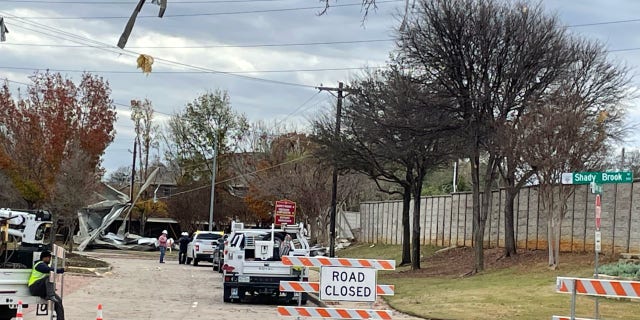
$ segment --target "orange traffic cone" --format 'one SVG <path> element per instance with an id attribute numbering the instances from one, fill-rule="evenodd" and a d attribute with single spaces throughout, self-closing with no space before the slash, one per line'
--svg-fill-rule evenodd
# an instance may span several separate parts
<path id="1" fill-rule="evenodd" d="M 21 299 L 18 303 L 16 315 L 15 319 L 18 320 L 23 320 L 23 305 Z"/>
<path id="2" fill-rule="evenodd" d="M 96 320 L 103 320 L 102 305 L 103 304 L 99 304 L 98 307 Z"/>

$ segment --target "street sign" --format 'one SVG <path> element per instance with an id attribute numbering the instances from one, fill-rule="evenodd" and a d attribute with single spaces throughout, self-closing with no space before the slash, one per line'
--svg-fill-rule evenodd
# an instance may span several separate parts
<path id="1" fill-rule="evenodd" d="M 589 184 L 593 182 L 600 184 L 623 183 L 633 183 L 633 173 L 630 171 L 626 171 L 624 172 L 584 172 L 562 173 L 561 180 L 562 184 Z"/>
<path id="2" fill-rule="evenodd" d="M 601 233 L 600 231 L 596 231 L 595 234 L 595 251 L 598 253 L 602 252 L 601 251 Z"/>
<path id="3" fill-rule="evenodd" d="M 277 215 L 279 213 L 282 214 L 294 215 L 296 210 L 296 203 L 292 201 L 288 200 L 277 200 L 275 204 L 275 211 Z"/>
<path id="4" fill-rule="evenodd" d="M 346 301 L 376 302 L 376 270 L 369 268 L 333 267 L 321 267 L 320 290 L 320 300 Z"/>
<path id="5" fill-rule="evenodd" d="M 295 224 L 295 219 L 296 203 L 292 201 L 288 200 L 280 200 L 275 202 L 275 214 L 274 221 L 276 225 L 288 224 L 289 225 Z"/>
<path id="6" fill-rule="evenodd" d="M 291 225 L 295 224 L 295 216 L 293 215 L 276 214 L 275 217 L 275 223 L 276 225 L 280 225 L 284 224 Z"/>
<path id="7" fill-rule="evenodd" d="M 601 222 L 601 210 L 602 212 L 601 205 L 601 198 L 600 194 L 598 194 L 596 195 L 595 206 L 595 218 L 596 230 L 600 230 Z"/>

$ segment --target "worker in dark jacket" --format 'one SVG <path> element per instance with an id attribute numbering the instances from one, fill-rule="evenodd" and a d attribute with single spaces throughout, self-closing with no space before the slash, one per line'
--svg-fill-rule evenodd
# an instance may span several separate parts
<path id="1" fill-rule="evenodd" d="M 192 240 L 187 232 L 182 232 L 181 236 L 178 241 L 179 243 L 179 264 L 185 264 L 186 262 L 188 245 Z"/>
<path id="2" fill-rule="evenodd" d="M 49 281 L 50 272 L 64 273 L 64 268 L 53 268 L 49 266 L 51 259 L 51 252 L 47 251 L 43 251 L 40 256 L 40 260 L 35 263 L 32 269 L 31 275 L 28 282 L 28 285 L 31 295 L 40 297 L 49 300 L 53 302 L 57 320 L 64 320 L 64 310 L 61 297 L 56 294 L 55 289 L 55 284 Z"/>

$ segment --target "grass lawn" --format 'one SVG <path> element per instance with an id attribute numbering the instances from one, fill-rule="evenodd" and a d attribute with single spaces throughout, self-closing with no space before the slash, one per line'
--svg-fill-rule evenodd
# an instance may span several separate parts
<path id="1" fill-rule="evenodd" d="M 551 319 L 552 315 L 570 316 L 570 295 L 555 293 L 555 282 L 557 276 L 589 277 L 593 272 L 593 267 L 590 262 L 592 255 L 567 254 L 565 259 L 561 253 L 561 270 L 552 271 L 547 269 L 544 260 L 546 252 L 542 251 L 534 252 L 531 256 L 519 257 L 516 263 L 509 264 L 508 259 L 502 259 L 502 265 L 472 276 L 463 277 L 461 270 L 471 270 L 471 264 L 460 265 L 460 258 L 450 256 L 445 259 L 433 254 L 438 248 L 424 247 L 421 271 L 412 271 L 404 266 L 393 272 L 380 272 L 378 283 L 383 284 L 395 284 L 397 295 L 384 298 L 394 309 L 428 319 Z M 599 298 L 601 319 L 640 319 L 640 302 Z M 365 244 L 353 246 L 338 252 L 339 257 L 393 259 L 399 262 L 402 247 L 391 245 L 377 245 L 373 247 Z M 594 298 L 578 296 L 576 316 L 580 317 L 593 318 L 594 312 Z M 471 250 L 465 250 L 463 254 L 468 254 Z M 492 256 L 487 258 L 488 265 Z"/>

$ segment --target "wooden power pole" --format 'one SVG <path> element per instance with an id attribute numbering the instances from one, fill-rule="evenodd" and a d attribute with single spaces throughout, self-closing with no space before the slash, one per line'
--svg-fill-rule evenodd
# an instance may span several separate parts
<path id="1" fill-rule="evenodd" d="M 330 229 L 329 233 L 330 241 L 330 246 L 329 257 L 335 257 L 336 224 L 337 198 L 337 187 L 338 173 L 337 164 L 334 162 L 332 181 L 331 207 L 330 218 Z M 343 83 L 339 82 L 338 88 L 332 87 L 316 87 L 322 91 L 337 91 L 337 96 L 336 119 L 335 125 L 334 138 L 338 139 L 340 132 L 341 116 L 342 102 L 344 97 L 343 92 L 345 91 Z"/>

